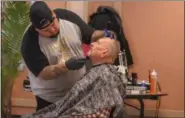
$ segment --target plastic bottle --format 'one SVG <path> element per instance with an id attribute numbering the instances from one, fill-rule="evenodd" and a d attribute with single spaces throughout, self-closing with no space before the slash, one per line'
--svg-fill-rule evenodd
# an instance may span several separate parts
<path id="1" fill-rule="evenodd" d="M 155 93 L 157 88 L 157 72 L 154 70 L 152 70 L 149 77 L 150 77 L 150 81 L 149 79 L 150 83 L 150 91 L 151 93 Z"/>
<path id="2" fill-rule="evenodd" d="M 146 92 L 146 83 L 144 79 L 141 83 L 141 87 L 145 88 L 144 89 L 143 91 L 142 89 L 142 93 L 145 94 Z"/>

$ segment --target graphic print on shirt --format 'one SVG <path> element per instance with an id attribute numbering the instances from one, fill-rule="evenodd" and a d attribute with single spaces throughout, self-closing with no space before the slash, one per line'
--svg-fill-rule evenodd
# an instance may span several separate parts
<path id="1" fill-rule="evenodd" d="M 59 57 L 58 62 L 59 60 L 59 64 L 62 60 L 64 62 L 70 59 L 72 56 L 70 49 L 67 44 L 66 41 L 70 39 L 67 37 L 62 37 L 60 34 L 58 38 L 58 43 L 59 47 L 58 47 L 60 54 L 61 52 L 62 57 Z"/>

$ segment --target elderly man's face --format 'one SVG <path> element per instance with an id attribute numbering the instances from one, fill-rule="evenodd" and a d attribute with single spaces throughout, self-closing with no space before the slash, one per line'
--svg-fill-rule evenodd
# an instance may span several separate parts
<path id="1" fill-rule="evenodd" d="M 103 39 L 99 39 L 98 41 L 91 43 L 91 48 L 89 54 L 89 55 L 91 59 L 91 60 L 96 61 L 100 60 L 104 57 L 109 56 L 109 53 L 107 47 L 108 44 L 111 43 L 112 40 L 108 38 L 101 38 Z"/>

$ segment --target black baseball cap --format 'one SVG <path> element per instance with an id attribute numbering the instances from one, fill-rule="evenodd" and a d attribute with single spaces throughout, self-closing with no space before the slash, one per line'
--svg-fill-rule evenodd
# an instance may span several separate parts
<path id="1" fill-rule="evenodd" d="M 31 5 L 29 14 L 30 18 L 31 23 L 32 21 L 33 26 L 34 26 L 39 29 L 43 29 L 45 28 L 53 22 L 54 18 L 52 14 L 52 11 L 51 10 L 45 2 L 41 1 L 36 1 Z"/>

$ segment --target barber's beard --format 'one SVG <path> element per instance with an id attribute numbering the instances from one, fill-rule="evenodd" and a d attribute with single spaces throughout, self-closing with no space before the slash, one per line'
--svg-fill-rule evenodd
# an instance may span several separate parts
<path id="1" fill-rule="evenodd" d="M 50 36 L 50 38 L 56 38 L 58 36 L 59 32 L 58 30 L 58 34 L 57 32 L 55 35 Z"/>

